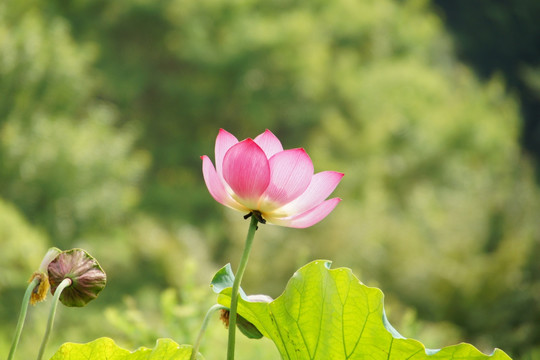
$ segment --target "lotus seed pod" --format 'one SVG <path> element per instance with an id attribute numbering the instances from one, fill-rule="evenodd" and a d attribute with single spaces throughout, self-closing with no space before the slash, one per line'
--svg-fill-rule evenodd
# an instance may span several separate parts
<path id="1" fill-rule="evenodd" d="M 69 307 L 82 307 L 92 300 L 95 299 L 106 285 L 106 274 L 95 259 L 83 249 L 72 249 L 61 253 L 48 265 L 48 271 L 51 287 L 51 291 L 53 294 L 60 283 L 67 278 L 71 279 L 72 284 L 64 289 L 59 299 L 65 305 Z"/>

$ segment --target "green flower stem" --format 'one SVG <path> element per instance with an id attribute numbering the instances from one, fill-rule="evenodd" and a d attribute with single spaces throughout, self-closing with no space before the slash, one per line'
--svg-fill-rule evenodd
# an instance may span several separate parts
<path id="1" fill-rule="evenodd" d="M 28 306 L 32 293 L 37 285 L 39 284 L 39 277 L 35 277 L 29 284 L 24 295 L 19 316 L 14 338 L 12 344 L 8 357 L 8 360 L 12 360 L 15 352 L 18 345 L 24 324 L 27 312 Z"/>
<path id="2" fill-rule="evenodd" d="M 206 314 L 202 325 L 196 341 L 192 348 L 192 353 L 190 359 L 191 360 L 195 360 L 200 346 L 201 341 L 206 329 L 211 315 L 217 311 L 220 310 L 225 309 L 223 310 L 228 310 L 228 308 L 224 306 L 217 304 L 215 304 L 210 308 Z"/>
<path id="3" fill-rule="evenodd" d="M 251 220 L 247 235 L 244 249 L 235 277 L 232 290 L 229 323 L 227 356 L 227 360 L 234 360 L 236 325 L 239 289 L 242 278 L 246 268 L 253 241 L 258 222 L 257 216 L 251 216 Z"/>
<path id="4" fill-rule="evenodd" d="M 49 314 L 46 331 L 40 347 L 38 356 L 36 360 L 41 360 L 46 346 L 49 339 L 50 335 L 52 329 L 59 297 L 64 289 L 72 284 L 72 280 L 69 278 L 65 278 L 59 285 L 56 290 L 53 299 L 51 310 Z"/>

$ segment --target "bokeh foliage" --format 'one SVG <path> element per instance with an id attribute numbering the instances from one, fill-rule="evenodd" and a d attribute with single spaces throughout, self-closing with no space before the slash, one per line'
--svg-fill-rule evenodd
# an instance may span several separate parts
<path id="1" fill-rule="evenodd" d="M 540 11 L 540 2 L 533 0 L 523 0 L 514 2 L 481 0 L 474 2 L 463 0 L 433 0 L 445 20 L 445 24 L 456 40 L 456 51 L 461 58 L 473 66 L 476 72 L 484 78 L 488 78 L 497 73 L 503 74 L 510 89 L 519 96 L 523 125 L 520 141 L 524 148 L 533 156 L 538 168 L 540 161 L 540 29 L 537 23 L 537 16 Z"/>
<path id="2" fill-rule="evenodd" d="M 136 204 L 138 195 L 137 182 L 145 169 L 146 157 L 133 151 L 134 130 L 127 128 L 120 129 L 115 126 L 115 107 L 96 98 L 90 52 L 75 43 L 70 36 L 68 23 L 59 17 L 47 16 L 42 9 L 27 0 L 14 4 L 10 2 L 2 4 L 0 54 L 0 103 L 0 154 L 2 158 L 0 173 L 2 185 L 0 191 L 1 196 L 17 205 L 35 224 L 45 229 L 60 247 L 69 244 L 72 239 L 86 232 L 118 222 Z"/>
<path id="3" fill-rule="evenodd" d="M 295 230 L 264 226 L 259 230 L 244 288 L 277 296 L 294 270 L 314 258 L 332 258 L 337 266 L 351 266 L 365 282 L 380 286 L 398 309 L 412 309 L 418 319 L 410 328 L 438 339 L 466 340 L 488 352 L 494 345 L 517 357 L 539 353 L 540 294 L 540 230 L 537 224 L 540 198 L 531 167 L 519 148 L 520 120 L 517 100 L 506 92 L 504 77 L 482 81 L 456 59 L 451 41 L 428 0 L 317 1 L 197 0 L 98 0 L 48 1 L 22 0 L 0 2 L 0 198 L 0 217 L 11 232 L 1 237 L 0 269 L 1 333 L 8 339 L 15 316 L 5 309 L 16 306 L 26 273 L 47 246 L 84 247 L 94 254 L 109 275 L 109 285 L 85 316 L 68 310 L 58 320 L 73 338 L 52 341 L 89 341 L 98 336 L 120 337 L 120 345 L 152 347 L 156 336 L 174 336 L 178 343 L 192 342 L 211 296 L 206 286 L 213 271 L 228 261 L 235 262 L 247 226 L 238 215 L 212 201 L 202 181 L 199 155 L 213 153 L 213 142 L 220 126 L 244 139 L 270 128 L 288 148 L 302 146 L 311 154 L 316 170 L 335 170 L 347 173 L 336 193 L 345 199 L 326 221 L 309 230 Z M 451 330 L 424 331 L 433 322 L 449 324 Z M 85 329 L 77 329 L 74 319 L 91 317 Z M 207 346 L 207 359 L 218 346 Z M 426 344 L 438 348 L 453 342 Z M 214 338 L 226 336 L 219 328 Z M 1 351 L 10 340 L 0 341 Z"/>

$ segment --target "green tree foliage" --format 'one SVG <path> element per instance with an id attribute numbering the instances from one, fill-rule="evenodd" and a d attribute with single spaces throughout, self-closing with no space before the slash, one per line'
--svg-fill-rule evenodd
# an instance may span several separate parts
<path id="1" fill-rule="evenodd" d="M 5 250 L 0 252 L 0 286 L 0 297 L 4 289 L 24 284 L 30 277 L 33 272 L 37 270 L 47 249 L 47 240 L 45 236 L 35 230 L 17 210 L 16 208 L 0 199 L 0 247 Z"/>
<path id="2" fill-rule="evenodd" d="M 0 144 L 0 195 L 17 205 L 35 224 L 44 228 L 55 240 L 55 244 L 62 246 L 78 235 L 93 230 L 98 231 L 119 221 L 136 204 L 138 196 L 137 183 L 148 160 L 143 155 L 133 153 L 134 131 L 128 128 L 117 129 L 114 123 L 116 115 L 113 107 L 94 98 L 93 94 L 95 83 L 90 66 L 89 52 L 74 43 L 69 34 L 67 22 L 56 16 L 45 16 L 40 8 L 29 1 L 3 3 L 0 12 Z"/>
<path id="3" fill-rule="evenodd" d="M 456 47 L 459 56 L 472 65 L 481 76 L 488 78 L 495 73 L 503 73 L 509 86 L 519 97 L 523 115 L 521 139 L 524 148 L 534 156 L 536 163 L 540 165 L 540 90 L 538 80 L 540 72 L 540 30 L 537 19 L 540 9 L 540 2 L 533 0 L 509 1 L 490 1 L 482 0 L 473 2 L 460 0 L 433 0 L 439 7 L 444 16 L 445 22 L 455 38 Z"/>

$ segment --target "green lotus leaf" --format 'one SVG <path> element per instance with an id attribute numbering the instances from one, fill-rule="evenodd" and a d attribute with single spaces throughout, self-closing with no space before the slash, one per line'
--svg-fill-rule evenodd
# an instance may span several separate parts
<path id="1" fill-rule="evenodd" d="M 386 317 L 383 305 L 383 294 L 379 289 L 366 286 L 355 277 L 349 268 L 330 269 L 330 261 L 319 260 L 308 264 L 297 271 L 290 280 L 283 294 L 270 303 L 248 301 L 247 296 L 240 296 L 238 308 L 238 313 L 257 327 L 260 332 L 275 343 L 283 359 L 291 360 L 366 359 L 375 360 L 382 359 L 405 360 L 465 360 L 470 359 L 507 360 L 511 358 L 501 350 L 495 349 L 491 355 L 484 354 L 471 345 L 464 343 L 439 349 L 427 349 L 419 341 L 404 338 L 391 326 Z M 230 306 L 231 285 L 235 278 L 229 265 L 217 272 L 212 282 L 213 290 L 218 293 L 218 302 L 224 306 Z"/>
<path id="2" fill-rule="evenodd" d="M 131 352 L 116 345 L 112 339 L 104 337 L 85 344 L 67 343 L 63 344 L 50 360 L 86 360 L 90 359 L 95 360 L 189 360 L 192 350 L 191 345 L 179 345 L 170 339 L 159 339 L 153 349 L 142 347 L 135 351 Z M 197 360 L 203 360 L 202 356 L 198 353 Z"/>

